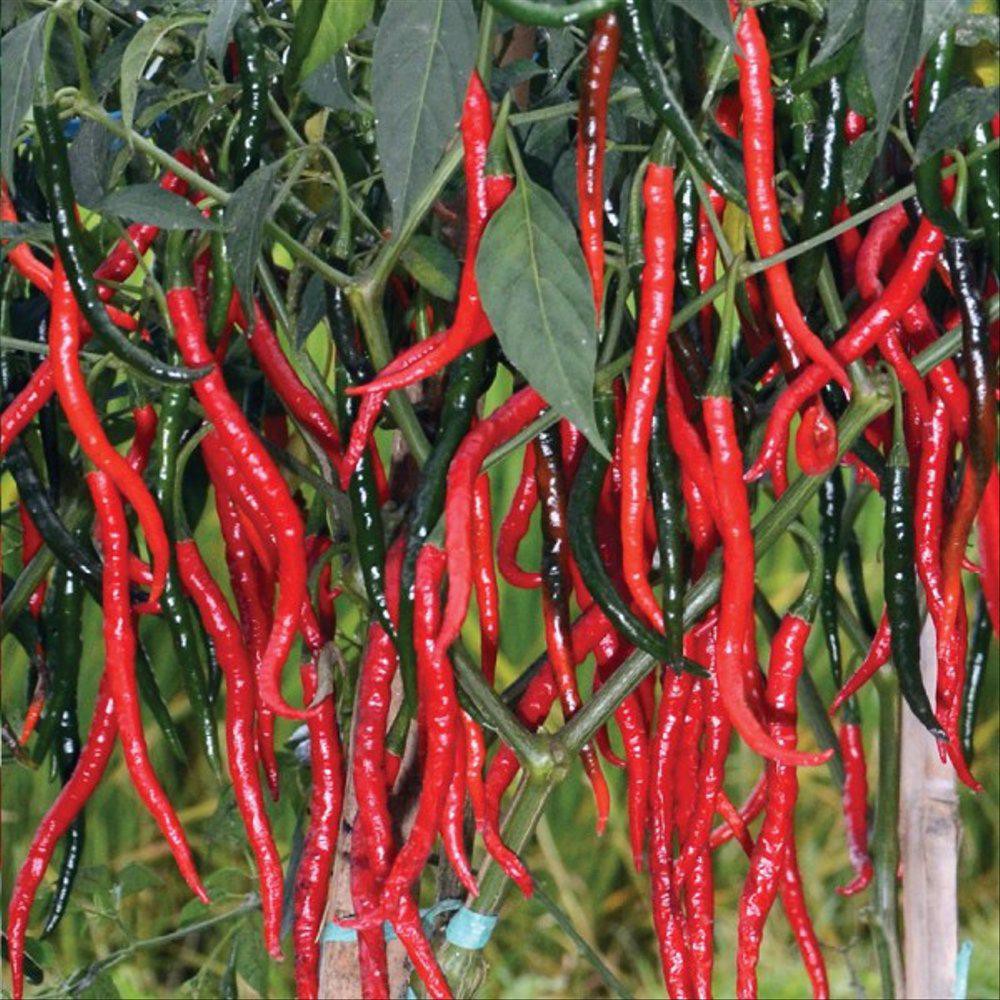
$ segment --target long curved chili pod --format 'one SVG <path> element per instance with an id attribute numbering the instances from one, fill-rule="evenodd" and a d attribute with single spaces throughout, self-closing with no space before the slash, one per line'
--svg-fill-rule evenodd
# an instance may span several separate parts
<path id="1" fill-rule="evenodd" d="M 465 846 L 464 826 L 467 771 L 464 726 L 456 726 L 454 730 L 454 753 L 455 757 L 452 776 L 447 788 L 439 829 L 448 862 L 458 879 L 469 894 L 474 897 L 478 895 L 478 887 Z"/>
<path id="2" fill-rule="evenodd" d="M 577 153 L 576 182 L 582 245 L 591 281 L 596 315 L 600 318 L 603 298 L 604 270 L 604 186 L 603 182 L 608 100 L 612 78 L 615 71 L 620 43 L 620 31 L 616 14 L 610 13 L 598 18 L 592 30 L 581 76 L 579 118 L 577 133 Z"/>
<path id="3" fill-rule="evenodd" d="M 388 969 L 385 935 L 382 926 L 376 925 L 370 927 L 359 928 L 357 932 L 358 950 L 358 966 L 362 1000 L 389 1000 Z M 367 916 L 377 902 L 377 887 L 373 874 L 366 837 L 359 825 L 351 830 L 350 857 L 350 888 L 355 911 L 359 916 Z"/>
<path id="4" fill-rule="evenodd" d="M 870 646 L 863 661 L 837 694 L 830 706 L 830 714 L 835 713 L 846 701 L 854 696 L 888 661 L 891 654 L 891 630 L 887 608 L 882 614 Z"/>
<path id="5" fill-rule="evenodd" d="M 737 997 L 754 999 L 757 994 L 756 968 L 766 919 L 778 894 L 789 847 L 794 844 L 794 811 L 799 788 L 795 768 L 769 762 L 767 766 L 768 784 L 764 820 L 755 845 L 739 905 L 737 960 Z M 797 683 L 803 669 L 805 649 L 817 603 L 823 575 L 823 563 L 817 542 L 812 541 L 810 574 L 802 595 L 782 620 L 772 642 L 764 704 L 772 737 L 779 746 L 791 748 L 796 743 Z"/>
<path id="6" fill-rule="evenodd" d="M 639 326 L 626 399 L 622 433 L 622 467 L 621 534 L 623 578 L 629 592 L 645 616 L 662 632 L 664 628 L 663 612 L 647 578 L 644 537 L 641 527 L 648 497 L 648 472 L 647 459 L 654 407 L 662 378 L 667 334 L 673 307 L 674 269 L 676 226 L 672 166 L 651 162 L 647 168 L 643 186 L 643 196 L 646 213 L 643 230 L 644 265 L 642 275 Z"/>
<path id="7" fill-rule="evenodd" d="M 267 123 L 268 71 L 268 59 L 258 27 L 254 19 L 246 17 L 239 19 L 234 29 L 234 39 L 238 56 L 238 76 L 240 83 L 240 112 L 238 125 L 231 144 L 231 163 L 234 187 L 239 187 L 260 164 Z"/>
<path id="8" fill-rule="evenodd" d="M 87 474 L 87 483 L 92 495 L 101 529 L 104 564 L 103 582 L 105 669 L 115 707 L 125 760 L 137 793 L 159 826 L 183 877 L 199 900 L 207 904 L 208 896 L 195 868 L 186 837 L 178 819 L 150 764 L 142 723 L 135 677 L 135 659 L 136 643 L 128 592 L 128 528 L 121 499 L 110 477 L 101 471 Z"/>
<path id="9" fill-rule="evenodd" d="M 83 808 L 100 782 L 113 750 L 117 733 L 117 712 L 106 674 L 102 679 L 94 709 L 90 730 L 73 773 L 37 828 L 25 860 L 14 881 L 7 916 L 7 935 L 11 968 L 13 996 L 19 1000 L 23 995 L 24 941 L 32 903 L 58 841 Z"/>
<path id="10" fill-rule="evenodd" d="M 482 473 L 477 480 L 473 498 L 474 584 L 480 627 L 480 664 L 483 673 L 491 687 L 494 681 L 500 636 L 500 614 L 499 595 L 493 553 L 492 515 L 489 477 Z"/>
<path id="11" fill-rule="evenodd" d="M 1000 478 L 995 468 L 987 483 L 977 517 L 979 552 L 981 572 L 981 590 L 995 634 L 1000 636 Z"/>
<path id="12" fill-rule="evenodd" d="M 667 671 L 664 691 L 659 704 L 650 750 L 650 781 L 649 785 L 650 843 L 649 861 L 653 912 L 665 985 L 671 998 L 685 998 L 693 995 L 690 972 L 690 962 L 678 900 L 674 891 L 672 841 L 674 823 L 673 806 L 674 802 L 673 773 L 685 709 L 692 685 L 692 677 Z"/>
<path id="13" fill-rule="evenodd" d="M 874 871 L 868 848 L 868 786 L 861 726 L 859 721 L 846 721 L 840 726 L 838 737 L 844 768 L 844 785 L 842 796 L 846 824 L 848 856 L 856 876 L 846 885 L 837 887 L 837 892 L 843 896 L 850 896 L 862 891 L 870 884 Z"/>
<path id="14" fill-rule="evenodd" d="M 577 684 L 573 656 L 569 614 L 568 565 L 569 544 L 565 502 L 565 486 L 560 453 L 558 429 L 548 428 L 540 433 L 536 441 L 537 454 L 536 473 L 542 521 L 543 550 L 542 555 L 542 604 L 546 643 L 549 659 L 556 681 L 564 716 L 568 721 L 582 705 Z M 598 836 L 604 831 L 610 806 L 609 791 L 594 748 L 587 743 L 580 751 L 581 760 L 593 789 L 597 811 L 596 828 Z"/>
<path id="15" fill-rule="evenodd" d="M 89 395 L 79 364 L 80 329 L 78 309 L 62 267 L 61 259 L 57 255 L 54 266 L 54 280 L 49 338 L 56 392 L 70 427 L 88 458 L 111 479 L 136 511 L 152 558 L 153 578 L 147 600 L 135 610 L 140 611 L 152 608 L 162 595 L 169 564 L 169 546 L 161 513 L 141 477 L 110 444 Z"/>
<path id="16" fill-rule="evenodd" d="M 265 946 L 274 958 L 281 960 L 280 930 L 283 894 L 283 879 L 280 857 L 274 842 L 259 780 L 254 720 L 255 700 L 253 672 L 244 646 L 233 638 L 239 631 L 239 626 L 217 584 L 209 572 L 193 538 L 178 538 L 175 549 L 181 582 L 198 609 L 224 676 L 226 687 L 226 747 L 230 774 L 236 800 L 257 865 L 263 918 Z"/>
<path id="17" fill-rule="evenodd" d="M 527 534 L 532 514 L 537 505 L 537 482 L 535 476 L 536 450 L 530 445 L 525 448 L 520 477 L 508 510 L 500 525 L 497 546 L 497 561 L 499 572 L 511 586 L 523 589 L 534 589 L 541 585 L 541 576 L 539 572 L 524 570 L 517 561 L 517 553 L 521 542 Z"/>
<path id="18" fill-rule="evenodd" d="M 775 181 L 774 101 L 771 89 L 770 57 L 756 9 L 743 7 L 736 30 L 736 37 L 742 52 L 736 54 L 743 116 L 744 166 L 748 193 L 747 201 L 760 256 L 769 257 L 784 251 Z M 780 263 L 771 266 L 764 272 L 774 305 L 797 346 L 812 360 L 821 366 L 847 388 L 851 385 L 843 367 L 810 328 L 798 304 L 787 265 Z M 731 0 L 730 7 L 734 16 L 742 9 L 736 0 Z"/>
<path id="19" fill-rule="evenodd" d="M 335 855 L 344 793 L 343 756 L 337 724 L 335 698 L 329 692 L 309 714 L 307 721 L 312 782 L 310 793 L 309 821 L 294 887 L 293 904 L 295 916 L 292 933 L 295 951 L 294 973 L 297 997 L 303 1000 L 315 1000 L 318 996 L 319 950 L 319 932 L 326 909 L 328 888 Z M 317 660 L 326 653 L 314 654 L 302 663 L 300 673 L 305 699 L 311 704 L 317 695 Z"/>
<path id="20" fill-rule="evenodd" d="M 467 611 L 472 587 L 473 547 L 472 498 L 479 472 L 486 457 L 498 444 L 511 438 L 539 415 L 546 406 L 545 401 L 529 386 L 513 395 L 486 419 L 482 421 L 467 435 L 457 451 L 449 469 L 445 506 L 445 547 L 448 565 L 448 593 L 436 647 L 441 656 L 458 636 Z"/>
<path id="21" fill-rule="evenodd" d="M 992 637 L 992 629 L 987 605 L 982 593 L 977 604 L 976 613 L 969 643 L 969 659 L 966 671 L 965 687 L 962 696 L 963 707 L 961 721 L 961 731 L 962 751 L 966 760 L 971 762 L 974 748 L 974 739 L 977 713 L 983 677 L 988 664 Z"/>
<path id="22" fill-rule="evenodd" d="M 77 217 L 66 146 L 56 104 L 35 105 L 34 118 L 45 163 L 44 175 L 53 223 L 53 231 L 58 254 L 78 305 L 87 322 L 115 355 L 139 375 L 162 384 L 191 382 L 205 373 L 204 367 L 197 370 L 173 366 L 158 359 L 125 337 L 106 312 L 100 298 L 95 280 L 89 273 L 81 252 L 82 238 Z"/>
<path id="23" fill-rule="evenodd" d="M 306 719 L 310 713 L 290 705 L 281 694 L 281 672 L 298 628 L 301 609 L 306 597 L 306 571 L 303 527 L 300 514 L 276 465 L 253 431 L 242 411 L 230 395 L 220 370 L 214 369 L 194 384 L 195 394 L 234 459 L 239 462 L 268 509 L 278 541 L 280 582 L 273 623 L 260 671 L 259 686 L 264 704 L 278 715 L 295 719 Z M 199 366 L 212 356 L 205 338 L 205 330 L 192 289 L 181 270 L 174 266 L 168 272 L 167 302 L 181 354 L 190 365 Z M 167 248 L 177 266 L 183 243 L 179 241 Z"/>

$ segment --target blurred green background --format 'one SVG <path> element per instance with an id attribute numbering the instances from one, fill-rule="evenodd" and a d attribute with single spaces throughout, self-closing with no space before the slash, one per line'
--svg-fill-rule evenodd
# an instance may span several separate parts
<path id="1" fill-rule="evenodd" d="M 30 943 L 30 951 L 46 970 L 45 983 L 28 991 L 63 996 L 68 978 L 89 969 L 78 995 L 135 997 L 218 996 L 223 975 L 235 966 L 241 996 L 289 996 L 291 962 L 269 964 L 261 948 L 257 916 L 245 910 L 255 879 L 230 787 L 219 785 L 197 752 L 183 768 L 168 752 L 155 729 L 148 728 L 153 760 L 195 847 L 214 905 L 206 908 L 189 897 L 153 824 L 131 788 L 119 753 L 87 811 L 85 865 L 69 913 L 50 941 Z M 577 767 L 552 797 L 526 860 L 543 887 L 634 996 L 664 997 L 649 907 L 647 879 L 633 871 L 628 848 L 622 774 L 611 773 L 614 807 L 607 833 L 596 841 L 591 795 Z M 865 920 L 870 892 L 846 901 L 833 891 L 849 877 L 838 794 L 825 769 L 802 771 L 796 835 L 808 901 L 825 954 L 834 997 L 879 996 L 876 967 Z M 975 770 L 986 789 L 978 796 L 960 791 L 963 830 L 959 883 L 962 938 L 973 942 L 969 997 L 994 997 L 1000 993 L 998 898 L 998 749 L 997 646 L 994 642 L 979 723 Z M 489 997 L 594 997 L 608 995 L 603 981 L 539 903 L 510 897 L 486 954 L 490 971 L 482 995 Z M 32 771 L 5 760 L 2 788 L 3 906 L 7 905 L 12 879 L 38 822 L 59 787 L 46 769 Z M 733 995 L 735 918 L 746 862 L 739 848 L 729 843 L 716 854 L 716 995 Z M 501 681 L 508 681 L 542 649 L 538 594 L 503 590 Z M 779 906 L 769 921 L 760 967 L 761 997 L 808 996 L 808 983 Z M 279 843 L 287 858 L 303 803 L 307 774 L 286 744 L 295 727 L 281 725 L 282 797 L 272 814 Z M 166 631 L 156 620 L 142 623 L 165 694 L 189 746 L 197 746 Z M 794 599 L 805 573 L 793 542 L 787 538 L 761 562 L 757 578 L 780 611 Z M 879 608 L 881 503 L 870 496 L 858 522 L 872 603 Z M 11 639 L 3 640 L 3 712 L 16 724 L 24 714 L 24 656 Z M 101 665 L 100 614 L 88 598 L 82 678 L 83 719 L 87 719 Z M 734 742 L 726 780 L 733 800 L 742 800 L 758 776 L 761 762 Z M 494 468 L 494 511 L 503 512 L 521 470 L 519 452 Z M 826 700 L 833 694 L 819 634 L 810 642 L 808 664 Z M 225 575 L 213 513 L 206 514 L 198 533 L 211 565 Z M 860 696 L 867 752 L 873 758 L 876 711 L 873 691 Z M 357 658 L 358 616 L 347 608 L 339 623 L 349 658 Z M 7 568 L 16 567 L 19 534 L 12 528 L 2 540 Z M 522 551 L 524 564 L 534 565 L 538 547 L 533 533 Z M 47 902 L 49 881 L 35 903 L 35 928 Z M 208 926 L 161 941 L 181 926 L 201 921 Z M 589 662 L 580 673 L 585 690 L 589 682 Z M 3 506 L 13 501 L 8 487 Z M 467 635 L 475 648 L 475 628 Z"/>

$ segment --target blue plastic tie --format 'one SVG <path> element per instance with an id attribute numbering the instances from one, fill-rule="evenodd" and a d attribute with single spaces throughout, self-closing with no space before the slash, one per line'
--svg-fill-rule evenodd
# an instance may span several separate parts
<path id="1" fill-rule="evenodd" d="M 326 923 L 321 939 L 323 942 L 336 943 L 354 943 L 357 939 L 357 930 L 352 927 L 346 927 L 334 920 Z M 429 927 L 439 915 L 459 909 L 461 905 L 460 901 L 452 899 L 440 901 L 430 908 L 421 909 L 420 914 L 425 927 Z M 383 930 L 385 940 L 389 942 L 396 939 L 396 934 L 390 922 L 384 921 Z"/>
<path id="2" fill-rule="evenodd" d="M 968 992 L 968 981 L 973 945 L 971 939 L 965 939 L 961 945 L 956 960 L 956 970 L 954 992 L 954 1000 L 966 1000 Z"/>
<path id="3" fill-rule="evenodd" d="M 497 915 L 483 914 L 462 906 L 448 924 L 446 938 L 449 943 L 467 950 L 482 950 L 489 941 L 498 920 Z"/>

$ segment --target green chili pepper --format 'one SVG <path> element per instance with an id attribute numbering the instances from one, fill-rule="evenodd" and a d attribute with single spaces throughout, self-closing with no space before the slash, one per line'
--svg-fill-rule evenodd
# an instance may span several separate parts
<path id="1" fill-rule="evenodd" d="M 701 29 L 697 21 L 680 6 L 671 5 L 666 8 L 670 16 L 669 24 L 674 43 L 674 51 L 684 109 L 688 115 L 697 115 L 700 111 L 706 88 L 704 58 Z"/>
<path id="2" fill-rule="evenodd" d="M 213 348 L 218 345 L 226 325 L 233 288 L 233 278 L 226 249 L 224 232 L 221 226 L 212 232 L 211 241 L 212 271 L 212 291 L 207 323 L 207 333 L 209 341 Z M 221 213 L 216 210 L 212 213 L 221 217 Z"/>
<path id="3" fill-rule="evenodd" d="M 917 125 L 922 128 L 947 95 L 950 89 L 955 50 L 955 38 L 953 28 L 939 34 L 924 61 L 924 69 L 917 108 Z M 952 210 L 944 206 L 941 190 L 941 171 L 944 153 L 939 152 L 924 159 L 914 169 L 914 180 L 921 207 L 928 219 L 950 236 L 962 236 L 966 234 L 965 228 Z"/>
<path id="4" fill-rule="evenodd" d="M 733 185 L 708 154 L 673 91 L 666 73 L 657 56 L 655 33 L 647 0 L 624 0 L 622 44 L 630 60 L 629 68 L 639 84 L 647 103 L 674 137 L 687 159 L 705 181 L 731 201 L 745 208 L 746 202 L 745 194 Z"/>
<path id="5" fill-rule="evenodd" d="M 963 751 L 966 761 L 971 765 L 974 748 L 974 735 L 982 681 L 989 660 L 992 638 L 992 626 L 984 596 L 980 594 L 977 604 L 976 614 L 970 636 L 968 660 L 963 698 L 963 711 L 961 729 L 961 738 Z"/>
<path id="6" fill-rule="evenodd" d="M 97 292 L 97 287 L 83 253 L 83 235 L 76 216 L 76 206 L 62 124 L 55 104 L 35 105 L 34 115 L 41 150 L 44 160 L 44 172 L 53 220 L 53 230 L 56 246 L 74 295 L 85 320 L 113 354 L 125 363 L 138 375 L 156 383 L 171 384 L 192 382 L 206 374 L 209 368 L 193 369 L 171 365 L 155 357 L 129 339 L 111 320 Z"/>
<path id="7" fill-rule="evenodd" d="M 893 378 L 893 390 L 895 403 L 893 444 L 882 481 L 882 488 L 885 505 L 884 534 L 884 590 L 891 635 L 892 661 L 899 680 L 900 690 L 912 713 L 936 739 L 945 740 L 946 734 L 935 716 L 924 686 L 920 668 L 919 636 L 921 625 L 916 583 L 912 502 L 909 479 L 909 463 L 904 436 L 902 399 L 898 382 Z"/>
<path id="8" fill-rule="evenodd" d="M 689 174 L 680 182 L 677 197 L 677 231 L 676 270 L 678 286 L 688 302 L 694 300 L 700 293 L 695 252 L 698 233 L 698 196 L 692 179 Z"/>
<path id="9" fill-rule="evenodd" d="M 702 669 L 679 656 L 671 639 L 653 630 L 633 612 L 617 590 L 602 560 L 594 532 L 597 504 L 608 465 L 607 459 L 589 445 L 582 458 L 573 483 L 567 510 L 567 517 L 571 548 L 585 584 L 602 611 L 627 641 L 663 662 L 675 663 L 682 669 L 703 674 Z M 613 397 L 609 390 L 599 390 L 595 400 L 595 417 L 605 443 L 610 451 L 614 436 L 614 416 Z"/>
<path id="10" fill-rule="evenodd" d="M 830 226 L 834 209 L 839 200 L 842 186 L 842 151 L 844 146 L 843 127 L 846 114 L 846 104 L 843 85 L 839 77 L 834 76 L 824 85 L 820 94 L 819 123 L 813 134 L 804 184 L 803 210 L 799 231 L 800 242 L 811 238 Z M 808 311 L 814 300 L 819 273 L 825 254 L 825 245 L 820 245 L 801 255 L 794 264 L 793 282 L 798 300 L 804 313 Z"/>
<path id="11" fill-rule="evenodd" d="M 54 752 L 61 783 L 65 785 L 72 774 L 79 756 L 81 747 L 77 709 L 77 685 L 83 653 L 82 632 L 82 619 L 84 588 L 82 581 L 70 570 L 60 564 L 53 575 L 52 636 L 49 645 L 49 655 L 51 683 L 44 722 L 50 722 L 55 741 Z M 73 885 L 80 867 L 85 835 L 85 817 L 82 809 L 64 835 L 64 852 L 41 934 L 43 938 L 52 933 L 66 911 Z M 40 726 L 39 739 L 43 736 Z"/>
<path id="12" fill-rule="evenodd" d="M 972 202 L 977 222 L 984 230 L 987 248 L 995 275 L 1000 276 L 1000 152 L 995 150 L 988 155 L 980 157 L 968 164 Z M 970 144 L 975 149 L 981 148 L 992 141 L 992 134 L 988 123 L 980 123 L 974 128 Z"/>
<path id="13" fill-rule="evenodd" d="M 184 684 L 206 756 L 217 776 L 222 774 L 216 722 L 208 685 L 207 643 L 201 633 L 199 621 L 182 589 L 172 562 L 168 572 L 161 600 L 162 613 L 167 623 Z M 176 535 L 171 511 L 178 451 L 181 443 L 190 395 L 188 387 L 174 387 L 163 392 L 156 431 L 155 458 L 151 469 L 154 496 L 163 514 L 167 534 Z"/>
<path id="14" fill-rule="evenodd" d="M 249 175 L 260 166 L 264 135 L 267 120 L 266 111 L 268 85 L 267 60 L 256 23 L 251 17 L 244 17 L 238 21 L 234 31 L 234 38 L 238 49 L 241 89 L 239 122 L 230 149 L 230 157 L 234 187 L 239 187 Z"/>

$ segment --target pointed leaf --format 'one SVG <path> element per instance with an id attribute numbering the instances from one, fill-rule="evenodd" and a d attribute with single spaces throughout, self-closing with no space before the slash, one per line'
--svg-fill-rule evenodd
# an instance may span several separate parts
<path id="1" fill-rule="evenodd" d="M 0 42 L 0 171 L 10 184 L 12 179 L 13 153 L 18 129 L 30 109 L 35 87 L 41 73 L 44 44 L 44 31 L 49 12 L 43 9 L 5 34 Z"/>
<path id="2" fill-rule="evenodd" d="M 262 242 L 264 224 L 270 214 L 271 195 L 279 164 L 271 162 L 253 172 L 233 194 L 224 211 L 225 240 L 233 271 L 234 281 L 244 308 L 252 308 L 255 271 Z"/>
<path id="3" fill-rule="evenodd" d="M 727 0 L 670 0 L 670 2 L 682 9 L 685 13 L 698 22 L 714 37 L 725 45 L 729 45 L 734 51 L 738 48 L 735 37 L 734 25 L 730 15 Z"/>
<path id="4" fill-rule="evenodd" d="M 112 152 L 115 140 L 111 133 L 97 122 L 85 119 L 70 146 L 69 159 L 72 182 L 77 201 L 85 207 L 94 208 L 106 194 L 113 157 Z"/>
<path id="5" fill-rule="evenodd" d="M 459 279 L 459 264 L 451 251 L 440 242 L 432 237 L 418 234 L 410 242 L 401 255 L 400 262 L 414 280 L 435 297 L 450 301 L 456 297 Z"/>
<path id="6" fill-rule="evenodd" d="M 935 40 L 942 32 L 958 23 L 967 12 L 970 6 L 970 0 L 932 0 L 932 2 L 925 2 L 921 35 L 921 57 L 927 52 Z"/>
<path id="7" fill-rule="evenodd" d="M 395 228 L 400 226 L 415 198 L 430 178 L 460 118 L 463 98 L 475 58 L 477 26 L 471 0 L 389 0 L 380 22 L 374 45 L 373 88 L 377 146 L 392 207 Z"/>
<path id="8" fill-rule="evenodd" d="M 374 0 L 303 0 L 296 13 L 294 30 L 288 58 L 288 76 L 291 83 L 300 82 L 325 63 L 347 43 L 356 33 L 362 29 L 373 14 Z"/>
<path id="9" fill-rule="evenodd" d="M 876 155 L 876 137 L 874 132 L 868 130 L 844 150 L 842 172 L 843 176 L 844 198 L 849 199 L 854 197 L 861 189 L 868 177 L 874 164 Z"/>
<path id="10" fill-rule="evenodd" d="M 902 100 L 920 60 L 921 29 L 923 21 L 924 0 L 879 0 L 868 5 L 862 39 L 864 64 L 876 109 L 878 146 L 881 147 L 893 117 Z"/>
<path id="11" fill-rule="evenodd" d="M 247 0 L 213 0 L 205 33 L 206 50 L 216 65 L 221 67 L 236 23 L 248 7 Z"/>
<path id="12" fill-rule="evenodd" d="M 867 0 L 829 0 L 826 17 L 827 21 L 822 43 L 818 52 L 812 61 L 812 65 L 819 65 L 838 51 L 853 37 L 860 31 L 864 23 Z"/>
<path id="13" fill-rule="evenodd" d="M 155 16 L 146 21 L 130 41 L 122 57 L 121 68 L 120 98 L 123 124 L 128 128 L 132 127 L 136 102 L 142 73 L 163 37 L 176 28 L 204 21 L 204 14 L 180 14 L 172 16 Z"/>
<path id="14" fill-rule="evenodd" d="M 919 162 L 943 150 L 960 145 L 968 137 L 975 125 L 992 117 L 998 110 L 999 88 L 966 87 L 949 95 L 936 110 L 921 130 L 914 152 L 915 162 Z"/>
<path id="15" fill-rule="evenodd" d="M 105 196 L 96 207 L 101 214 L 119 216 L 130 221 L 153 224 L 163 229 L 215 229 L 213 221 L 204 217 L 188 200 L 172 192 L 165 190 L 156 183 L 143 183 L 119 189 Z"/>
<path id="16" fill-rule="evenodd" d="M 352 110 L 355 106 L 355 101 L 350 89 L 347 63 L 344 52 L 339 51 L 302 80 L 300 89 L 311 100 L 318 105 L 335 110 Z"/>
<path id="17" fill-rule="evenodd" d="M 483 306 L 509 360 L 554 408 L 578 427 L 598 449 L 606 451 L 594 419 L 593 392 L 597 350 L 597 336 L 592 295 L 587 270 L 574 227 L 550 193 L 522 176 L 514 192 L 495 214 L 484 233 L 475 267 Z"/>
<path id="18" fill-rule="evenodd" d="M 312 330 L 321 322 L 325 314 L 325 299 L 324 282 L 320 275 L 314 273 L 306 284 L 299 302 L 298 314 L 296 318 L 294 345 L 297 350 L 302 348 Z"/>

